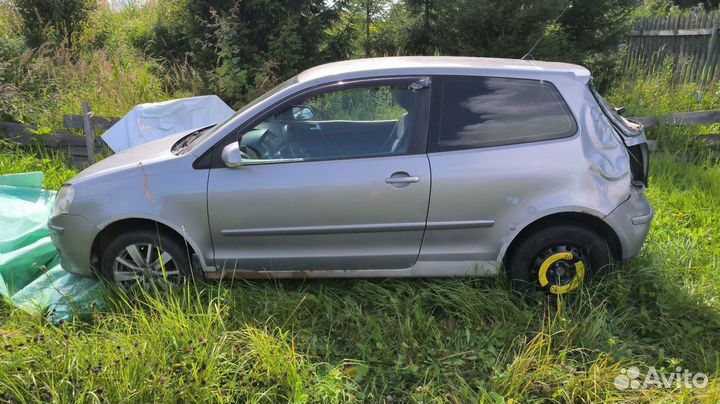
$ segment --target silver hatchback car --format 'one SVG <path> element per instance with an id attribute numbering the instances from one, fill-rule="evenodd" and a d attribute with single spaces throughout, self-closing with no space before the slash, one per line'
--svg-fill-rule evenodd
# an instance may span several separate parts
<path id="1" fill-rule="evenodd" d="M 589 71 L 577 65 L 519 60 L 456 57 L 395 57 L 346 61 L 322 65 L 303 72 L 255 100 L 221 124 L 178 134 L 115 154 L 85 169 L 60 189 L 49 224 L 65 270 L 82 275 L 98 274 L 127 286 L 155 279 L 180 280 L 191 275 L 213 280 L 227 275 L 246 278 L 425 277 L 491 275 L 506 270 L 512 280 L 527 282 L 554 294 L 574 291 L 586 277 L 615 261 L 626 261 L 640 252 L 654 213 L 644 194 L 648 176 L 648 151 L 642 127 L 620 116 L 594 89 Z"/>

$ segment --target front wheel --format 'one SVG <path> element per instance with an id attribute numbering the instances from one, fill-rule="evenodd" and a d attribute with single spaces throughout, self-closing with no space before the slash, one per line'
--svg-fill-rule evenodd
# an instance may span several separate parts
<path id="1" fill-rule="evenodd" d="M 609 265 L 612 261 L 611 252 L 606 241 L 594 231 L 582 226 L 571 224 L 557 224 L 538 230 L 521 240 L 511 253 L 508 262 L 509 274 L 514 285 L 538 287 L 548 293 L 560 295 L 572 292 L 580 288 L 593 273 L 601 270 Z"/>
<path id="2" fill-rule="evenodd" d="M 139 288 L 147 290 L 160 286 L 171 284 L 180 285 L 189 279 L 193 279 L 190 260 L 190 251 L 182 242 L 157 231 L 143 229 L 126 232 L 118 236 L 110 242 L 101 254 L 101 274 L 107 279 L 114 282 L 122 289 L 127 291 Z"/>

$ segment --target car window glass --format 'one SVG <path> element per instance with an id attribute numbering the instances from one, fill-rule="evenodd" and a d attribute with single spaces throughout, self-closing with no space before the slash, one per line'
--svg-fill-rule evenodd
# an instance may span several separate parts
<path id="1" fill-rule="evenodd" d="M 201 135 L 190 141 L 193 147 L 200 145 L 206 140 L 212 137 L 217 129 L 223 127 L 228 123 L 233 121 L 236 117 L 250 108 L 265 100 L 298 82 L 297 75 L 280 84 L 271 90 L 250 102 L 238 110 L 230 117 L 223 122 L 215 125 L 202 133 Z"/>
<path id="2" fill-rule="evenodd" d="M 551 83 L 536 80 L 479 77 L 464 79 L 447 79 L 442 83 L 441 100 L 440 132 L 435 145 L 440 149 L 451 149 L 494 146 L 560 138 L 574 134 L 577 129 L 576 122 L 558 91 Z"/>
<path id="3" fill-rule="evenodd" d="M 295 161 L 308 161 L 406 154 L 408 150 L 416 111 L 420 104 L 420 93 L 403 86 L 378 86 L 372 87 L 349 88 L 332 92 L 322 93 L 297 102 L 275 114 L 242 135 L 240 142 L 241 149 L 246 155 L 245 164 L 262 164 Z"/>

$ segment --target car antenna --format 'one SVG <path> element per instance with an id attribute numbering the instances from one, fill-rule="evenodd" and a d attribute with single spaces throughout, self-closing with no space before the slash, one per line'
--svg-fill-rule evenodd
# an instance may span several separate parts
<path id="1" fill-rule="evenodd" d="M 545 29 L 543 29 L 543 33 L 536 41 L 532 46 L 528 52 L 523 56 L 522 56 L 521 60 L 527 60 L 533 58 L 532 53 L 545 37 L 546 36 Z M 553 20 L 552 24 L 557 23 L 562 17 L 568 9 L 572 8 L 572 1 L 569 1 L 568 4 L 562 12 Z"/>

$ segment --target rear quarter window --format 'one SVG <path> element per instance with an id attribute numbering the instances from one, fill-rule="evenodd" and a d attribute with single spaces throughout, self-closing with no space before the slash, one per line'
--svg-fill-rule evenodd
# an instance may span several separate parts
<path id="1" fill-rule="evenodd" d="M 440 98 L 438 107 L 439 117 L 431 144 L 431 149 L 438 151 L 497 146 L 555 139 L 571 136 L 577 132 L 577 125 L 565 101 L 552 83 L 538 80 L 488 77 L 444 78 L 440 84 Z"/>

